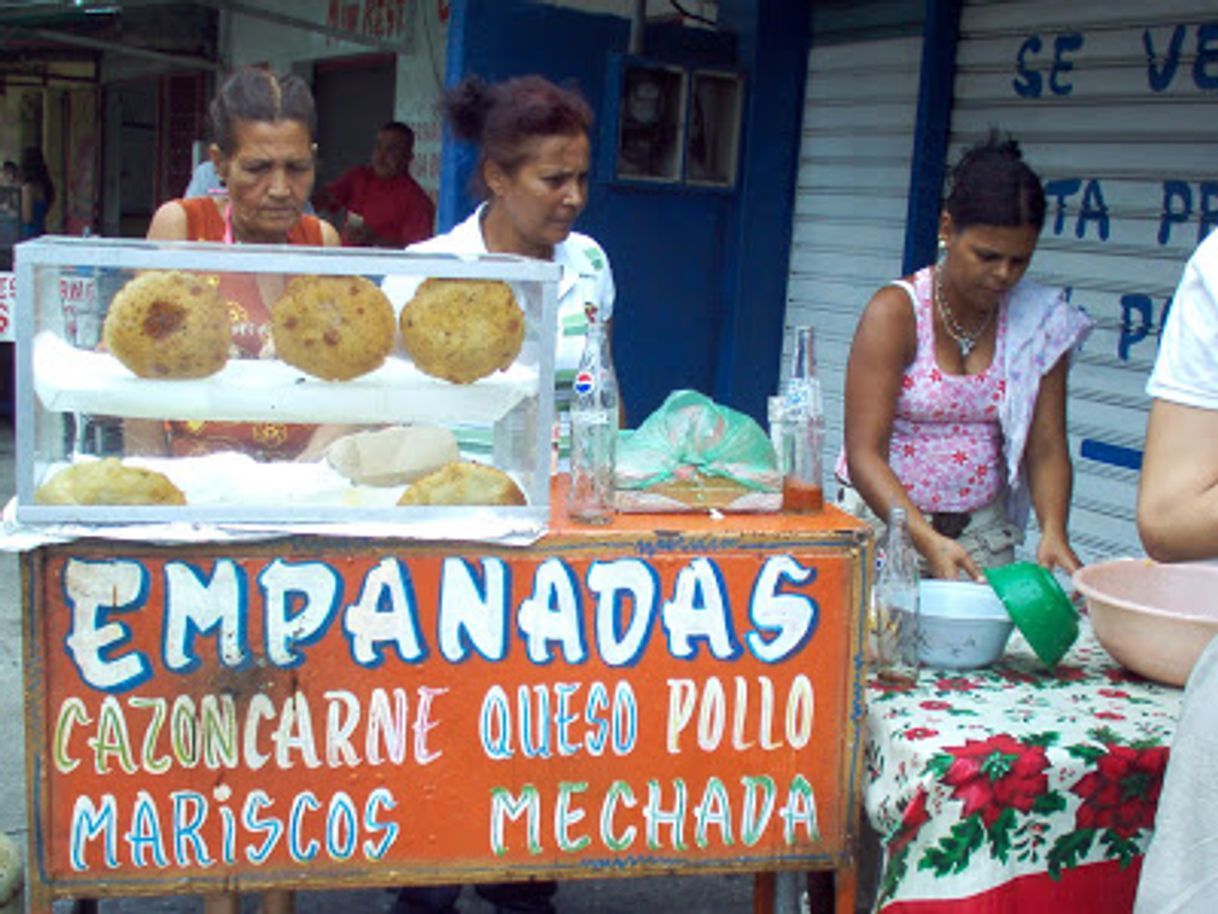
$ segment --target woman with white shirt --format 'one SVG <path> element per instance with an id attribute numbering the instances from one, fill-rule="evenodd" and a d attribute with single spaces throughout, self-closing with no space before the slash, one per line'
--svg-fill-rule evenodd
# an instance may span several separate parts
<path id="1" fill-rule="evenodd" d="M 561 267 L 558 295 L 558 337 L 555 362 L 559 414 L 564 415 L 570 402 L 570 383 L 582 353 L 589 320 L 611 323 L 615 291 L 608 258 L 596 240 L 571 229 L 587 203 L 592 112 L 584 98 L 539 76 L 522 76 L 492 85 L 472 76 L 446 92 L 440 106 L 455 137 L 476 144 L 480 154 L 471 183 L 483 201 L 474 213 L 447 233 L 408 247 L 411 252 L 464 254 L 505 253 L 552 261 Z M 554 911 L 551 899 L 558 885 L 552 881 L 479 885 L 477 893 L 495 905 L 496 914 Z M 403 888 L 393 908 L 393 914 L 431 914 L 454 911 L 459 885 Z"/>

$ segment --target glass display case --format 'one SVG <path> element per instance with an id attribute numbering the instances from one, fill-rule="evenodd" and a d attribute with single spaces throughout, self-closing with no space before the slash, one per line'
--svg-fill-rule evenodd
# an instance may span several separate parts
<path id="1" fill-rule="evenodd" d="M 463 257 L 354 249 L 42 237 L 16 248 L 17 315 L 17 520 L 23 523 L 121 524 L 169 521 L 220 523 L 457 522 L 473 532 L 490 516 L 544 526 L 548 518 L 554 397 L 555 302 L 559 268 L 552 263 L 500 255 Z"/>

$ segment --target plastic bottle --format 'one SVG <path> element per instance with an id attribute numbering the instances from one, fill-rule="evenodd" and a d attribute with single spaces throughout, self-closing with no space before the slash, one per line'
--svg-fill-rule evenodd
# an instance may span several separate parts
<path id="1" fill-rule="evenodd" d="M 882 561 L 872 592 L 874 615 L 874 646 L 878 672 L 887 678 L 905 679 L 916 677 L 918 667 L 919 575 L 915 551 L 908 534 L 906 510 L 895 505 L 890 511 Z"/>
<path id="2" fill-rule="evenodd" d="M 821 388 L 817 377 L 814 349 L 814 328 L 799 327 L 794 329 L 791 368 L 783 394 L 782 432 L 779 436 L 779 456 L 783 477 L 783 510 L 805 514 L 823 509 L 823 466 L 824 418 Z"/>
<path id="3" fill-rule="evenodd" d="M 619 412 L 618 386 L 610 352 L 609 338 L 600 322 L 590 318 L 584 350 L 573 382 L 570 415 L 571 428 L 570 487 L 568 495 L 568 514 L 574 520 L 585 523 L 600 524 L 609 522 L 614 512 L 615 451 Z"/>

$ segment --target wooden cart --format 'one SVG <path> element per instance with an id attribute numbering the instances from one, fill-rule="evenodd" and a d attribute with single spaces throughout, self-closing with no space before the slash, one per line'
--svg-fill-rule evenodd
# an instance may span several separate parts
<path id="1" fill-rule="evenodd" d="M 158 546 L 99 539 L 44 546 L 23 555 L 29 831 L 28 911 L 50 914 L 53 899 L 197 893 L 279 887 L 295 889 L 724 871 L 837 870 L 839 910 L 852 911 L 861 744 L 864 570 L 871 558 L 866 527 L 831 508 L 816 516 L 623 515 L 604 528 L 574 526 L 557 509 L 549 534 L 532 547 L 295 537 L 256 544 Z M 772 906 L 772 880 L 759 877 L 756 909 Z"/>

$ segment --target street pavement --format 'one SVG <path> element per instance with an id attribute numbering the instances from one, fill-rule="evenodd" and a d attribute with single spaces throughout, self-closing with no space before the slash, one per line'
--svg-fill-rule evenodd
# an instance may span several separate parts
<path id="1" fill-rule="evenodd" d="M 573 880 L 562 882 L 555 902 L 559 914 L 646 914 L 658 911 L 685 914 L 743 914 L 752 910 L 752 875 L 717 875 L 693 877 L 655 877 L 602 880 Z M 25 808 L 21 608 L 18 558 L 13 554 L 0 552 L 0 689 L 0 798 L 0 831 L 9 835 L 24 849 L 28 832 Z M 394 897 L 382 888 L 358 891 L 298 892 L 296 907 L 298 914 L 379 914 L 389 910 Z M 196 897 L 175 897 L 104 900 L 99 906 L 101 914 L 196 914 L 202 907 Z M 12 426 L 0 423 L 0 504 L 7 503 L 14 491 L 14 446 Z M 466 886 L 457 905 L 462 914 L 492 914 L 493 908 Z M 787 878 L 781 888 L 785 910 L 797 911 L 793 896 L 794 878 Z M 24 910 L 21 898 L 1 907 L 0 914 L 15 914 Z M 242 914 L 255 914 L 256 896 L 243 898 Z M 66 901 L 55 903 L 55 914 L 71 914 L 72 904 Z"/>

